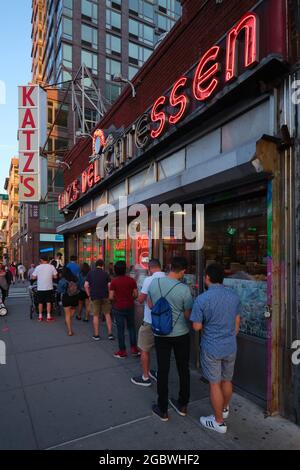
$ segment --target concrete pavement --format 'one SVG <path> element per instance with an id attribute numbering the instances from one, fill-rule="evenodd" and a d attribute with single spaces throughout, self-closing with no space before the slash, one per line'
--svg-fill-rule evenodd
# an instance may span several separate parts
<path id="1" fill-rule="evenodd" d="M 145 388 L 133 385 L 129 378 L 140 373 L 139 360 L 130 357 L 124 360 L 115 359 L 112 354 L 117 348 L 117 343 L 108 341 L 103 327 L 101 342 L 93 342 L 91 325 L 74 320 L 75 336 L 70 338 L 66 334 L 63 316 L 51 324 L 37 322 L 29 318 L 29 299 L 25 286 L 12 287 L 8 302 L 9 316 L 0 319 L 0 340 L 4 340 L 7 348 L 7 364 L 0 367 L 0 449 L 138 449 L 165 450 L 240 449 L 300 449 L 300 427 L 279 417 L 265 418 L 262 409 L 238 395 L 234 396 L 226 436 L 202 429 L 198 423 L 200 414 L 211 414 L 208 397 L 208 386 L 201 381 L 198 371 L 191 371 L 191 400 L 188 417 L 182 418 L 170 409 L 170 422 L 163 423 L 151 414 L 151 406 L 156 398 L 156 386 Z M 177 377 L 173 362 L 170 378 L 170 396 L 177 395 Z"/>

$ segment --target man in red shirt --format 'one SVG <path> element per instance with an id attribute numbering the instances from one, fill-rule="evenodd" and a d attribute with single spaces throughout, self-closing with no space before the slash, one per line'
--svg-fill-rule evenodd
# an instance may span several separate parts
<path id="1" fill-rule="evenodd" d="M 119 349 L 113 356 L 117 358 L 123 358 L 127 357 L 127 354 L 125 340 L 125 319 L 127 322 L 127 326 L 129 334 L 132 356 L 137 357 L 140 355 L 137 346 L 137 342 L 135 326 L 134 299 L 137 298 L 138 294 L 136 281 L 132 278 L 126 275 L 126 265 L 125 261 L 118 261 L 114 267 L 116 278 L 113 279 L 110 284 L 110 290 L 109 297 L 113 302 L 113 311 L 117 326 Z"/>

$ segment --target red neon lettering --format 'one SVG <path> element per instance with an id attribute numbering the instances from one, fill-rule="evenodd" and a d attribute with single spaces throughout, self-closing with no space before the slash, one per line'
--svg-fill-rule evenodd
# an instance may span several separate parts
<path id="1" fill-rule="evenodd" d="M 228 33 L 226 49 L 226 72 L 225 77 L 226 83 L 237 76 L 238 63 L 237 62 L 237 46 L 238 42 L 237 40 L 238 36 L 242 30 L 245 30 L 245 48 L 244 65 L 246 68 L 258 62 L 258 17 L 253 13 L 248 13 L 243 16 L 239 23 Z"/>
<path id="2" fill-rule="evenodd" d="M 182 77 L 174 84 L 170 97 L 170 103 L 172 107 L 175 107 L 180 106 L 180 109 L 176 115 L 173 115 L 169 117 L 169 122 L 173 125 L 177 123 L 182 117 L 187 109 L 188 101 L 186 96 L 182 94 L 178 96 L 176 96 L 176 92 L 177 92 L 179 88 L 183 87 L 186 85 L 187 79 L 186 77 Z"/>
<path id="3" fill-rule="evenodd" d="M 158 113 L 157 110 L 158 107 L 164 105 L 166 101 L 166 97 L 164 96 L 160 96 L 156 101 L 153 106 L 151 113 L 151 119 L 153 123 L 157 122 L 161 122 L 159 126 L 156 130 L 152 130 L 151 132 L 151 136 L 154 140 L 155 139 L 163 132 L 167 119 L 167 117 L 164 111 Z"/>
<path id="4" fill-rule="evenodd" d="M 34 169 L 32 168 L 30 168 L 31 163 L 34 157 L 34 153 L 24 153 L 24 156 L 27 157 L 28 157 L 23 169 L 24 174 L 25 173 L 34 172 Z"/>
<path id="5" fill-rule="evenodd" d="M 73 194 L 72 196 L 72 200 L 74 201 L 78 199 L 79 195 L 79 191 L 78 182 L 79 184 L 78 180 L 75 180 L 72 185 Z"/>
<path id="6" fill-rule="evenodd" d="M 81 192 L 84 193 L 86 192 L 87 188 L 87 174 L 85 170 L 82 174 L 81 183 Z"/>
<path id="7" fill-rule="evenodd" d="M 94 163 L 94 182 L 95 184 L 99 182 L 101 180 L 101 176 L 99 170 L 100 170 L 100 166 L 96 160 Z"/>
<path id="8" fill-rule="evenodd" d="M 36 127 L 32 113 L 31 109 L 27 109 L 25 113 L 24 118 L 22 123 L 21 128 L 24 129 L 28 126 L 29 126 L 34 129 L 36 128 Z"/>
<path id="9" fill-rule="evenodd" d="M 94 183 L 94 164 L 92 164 L 88 167 L 87 174 L 87 181 L 89 188 L 93 187 Z"/>
<path id="10" fill-rule="evenodd" d="M 22 101 L 23 101 L 22 105 L 25 107 L 26 106 L 30 106 L 34 107 L 35 105 L 31 98 L 31 95 L 34 90 L 35 87 L 31 87 L 27 92 L 27 88 L 25 87 L 22 88 L 23 93 L 23 97 Z"/>
<path id="11" fill-rule="evenodd" d="M 204 71 L 204 70 L 208 63 L 216 60 L 219 54 L 220 50 L 220 46 L 214 46 L 208 50 L 201 59 L 196 70 L 193 83 L 193 93 L 196 99 L 200 101 L 203 101 L 209 98 L 215 90 L 218 85 L 219 81 L 215 76 L 220 70 L 220 64 L 216 63 L 209 68 L 208 70 Z M 210 79 L 210 81 L 205 87 L 205 85 Z"/>
<path id="12" fill-rule="evenodd" d="M 30 184 L 32 181 L 32 183 L 34 182 L 34 178 L 32 177 L 28 177 L 24 178 L 23 176 L 20 176 L 20 181 L 29 192 L 30 193 L 25 193 L 24 191 L 24 197 L 28 198 L 34 196 L 35 192 L 34 187 L 33 188 Z"/>
<path id="13" fill-rule="evenodd" d="M 26 135 L 26 150 L 31 150 L 31 136 L 36 132 L 33 130 L 25 130 L 21 132 L 23 133 L 22 134 Z"/>

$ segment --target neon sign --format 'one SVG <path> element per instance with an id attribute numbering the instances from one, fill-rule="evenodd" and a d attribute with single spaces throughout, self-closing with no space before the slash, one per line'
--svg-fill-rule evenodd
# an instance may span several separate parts
<path id="1" fill-rule="evenodd" d="M 69 185 L 65 192 L 59 196 L 59 206 L 60 210 L 75 201 L 98 183 L 135 157 L 139 155 L 147 148 L 156 144 L 156 140 L 163 137 L 168 128 L 172 129 L 183 121 L 188 112 L 194 112 L 196 108 L 203 105 L 227 84 L 235 79 L 240 71 L 254 66 L 259 61 L 259 19 L 256 13 L 251 12 L 245 14 L 240 20 L 227 34 L 224 44 L 212 46 L 201 56 L 198 63 L 176 81 L 169 92 L 158 97 L 151 108 L 141 116 L 121 135 L 114 140 L 113 136 L 105 137 L 104 131 L 100 129 L 96 130 L 93 137 L 93 155 L 99 155 L 99 159 L 89 165 L 87 169 L 83 171 L 82 175 Z M 238 52 L 239 42 L 243 32 L 244 60 L 238 65 Z"/>
<path id="2" fill-rule="evenodd" d="M 247 13 L 241 19 L 227 34 L 226 45 L 225 83 L 230 81 L 237 77 L 238 69 L 237 55 L 238 39 L 243 30 L 245 33 L 244 67 L 248 68 L 256 64 L 259 56 L 258 45 L 259 20 L 255 13 Z M 175 97 L 179 87 L 183 89 L 187 83 L 187 77 L 181 77 L 174 85 L 171 91 L 169 99 L 165 96 L 160 96 L 155 102 L 151 110 L 151 135 L 152 139 L 156 139 L 162 135 L 167 123 L 174 124 L 178 123 L 183 117 L 188 108 L 189 102 L 187 96 L 187 90 L 179 96 Z M 221 61 L 222 51 L 221 47 L 215 45 L 205 52 L 200 59 L 193 77 L 192 96 L 196 101 L 204 102 L 213 96 L 220 84 Z M 167 103 L 173 108 L 180 106 L 180 110 L 175 115 L 165 110 Z"/>

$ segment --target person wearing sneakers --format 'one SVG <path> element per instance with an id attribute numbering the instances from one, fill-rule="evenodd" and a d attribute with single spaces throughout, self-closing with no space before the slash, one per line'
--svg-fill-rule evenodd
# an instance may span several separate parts
<path id="1" fill-rule="evenodd" d="M 168 275 L 164 278 L 154 279 L 149 287 L 148 296 L 148 305 L 150 309 L 163 297 L 169 304 L 172 311 L 172 320 L 173 326 L 171 332 L 167 335 L 161 336 L 155 335 L 155 347 L 157 356 L 158 370 L 157 385 L 158 399 L 157 404 L 153 405 L 152 409 L 153 413 L 163 421 L 168 421 L 168 404 L 170 404 L 180 416 L 186 416 L 190 393 L 190 376 L 189 367 L 190 345 L 189 317 L 192 309 L 193 301 L 190 289 L 188 286 L 181 282 L 188 266 L 185 258 L 179 257 L 173 257 L 171 264 L 171 269 Z M 178 400 L 172 398 L 168 401 L 168 381 L 171 353 L 173 349 L 180 381 L 180 387 Z"/>
<path id="2" fill-rule="evenodd" d="M 203 376 L 209 381 L 210 387 L 210 399 L 214 411 L 214 415 L 200 418 L 200 422 L 205 428 L 213 430 L 220 433 L 226 433 L 228 425 L 223 421 L 229 417 L 229 405 L 232 394 L 232 379 L 234 370 L 237 348 L 237 342 L 236 337 L 239 331 L 241 306 L 239 297 L 232 289 L 227 288 L 223 285 L 224 275 L 224 269 L 219 263 L 213 263 L 206 268 L 205 277 L 205 284 L 208 289 L 205 293 L 199 295 L 195 301 L 190 319 L 193 323 L 193 327 L 195 331 L 202 331 L 201 344 L 201 363 Z"/>
<path id="3" fill-rule="evenodd" d="M 84 286 L 87 295 L 90 300 L 93 317 L 93 322 L 94 334 L 92 338 L 96 341 L 100 341 L 99 330 L 99 319 L 101 312 L 105 315 L 109 341 L 115 339 L 112 332 L 111 303 L 109 299 L 109 292 L 108 287 L 110 280 L 108 273 L 104 271 L 104 261 L 100 259 L 96 261 L 95 268 L 88 272 Z"/>
<path id="4" fill-rule="evenodd" d="M 150 275 L 144 280 L 140 294 L 138 298 L 139 303 L 144 304 L 144 316 L 143 323 L 140 328 L 138 334 L 138 347 L 141 352 L 141 362 L 143 374 L 139 376 L 131 378 L 131 382 L 137 385 L 144 386 L 151 386 L 152 383 L 150 379 L 157 381 L 157 372 L 150 369 L 150 353 L 154 346 L 154 337 L 151 326 L 152 321 L 151 316 L 151 311 L 147 303 L 148 291 L 153 279 L 165 277 L 165 273 L 161 271 L 161 265 L 159 260 L 153 259 L 149 261 L 149 269 Z"/>
<path id="5" fill-rule="evenodd" d="M 40 265 L 36 267 L 32 275 L 32 279 L 37 281 L 37 293 L 39 313 L 38 321 L 43 321 L 43 307 L 46 303 L 47 313 L 47 321 L 49 322 L 53 320 L 51 315 L 52 305 L 54 299 L 53 286 L 53 279 L 57 279 L 58 274 L 56 270 L 53 266 L 48 263 L 48 256 L 41 256 Z"/>
<path id="6" fill-rule="evenodd" d="M 126 265 L 125 261 L 119 261 L 115 264 L 114 268 L 116 276 L 110 283 L 110 298 L 113 302 L 113 313 L 116 320 L 119 346 L 119 351 L 114 353 L 114 357 L 122 359 L 127 357 L 127 354 L 125 340 L 125 319 L 126 321 L 129 334 L 131 349 L 131 355 L 135 357 L 141 356 L 137 346 L 135 324 L 134 299 L 137 298 L 138 294 L 136 281 L 132 278 L 126 275 Z"/>

